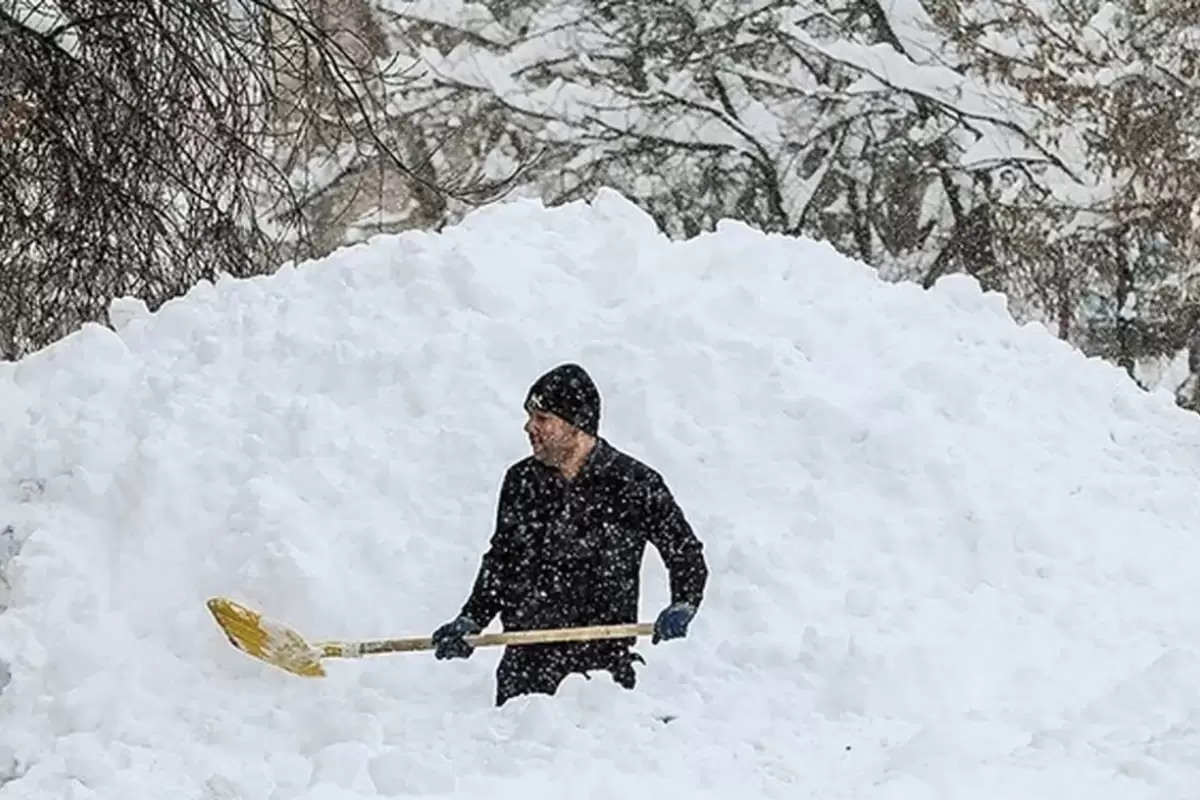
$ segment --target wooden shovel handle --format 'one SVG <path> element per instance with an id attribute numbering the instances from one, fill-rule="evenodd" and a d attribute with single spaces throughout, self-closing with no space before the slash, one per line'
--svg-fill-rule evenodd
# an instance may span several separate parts
<path id="1" fill-rule="evenodd" d="M 464 640 L 475 646 L 520 645 L 555 642 L 584 641 L 652 635 L 653 625 L 649 623 L 628 624 L 607 625 L 505 632 L 464 636 Z M 410 652 L 434 649 L 432 637 L 414 637 L 358 642 L 329 642 L 318 645 L 324 657 L 354 658 L 369 655 L 396 652 Z"/>

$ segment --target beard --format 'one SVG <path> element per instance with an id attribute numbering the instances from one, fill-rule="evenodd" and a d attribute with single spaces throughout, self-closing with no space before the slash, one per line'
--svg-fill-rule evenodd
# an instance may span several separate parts
<path id="1" fill-rule="evenodd" d="M 539 461 L 549 466 L 557 467 L 566 462 L 573 449 L 573 442 L 569 437 L 547 438 L 530 437 L 530 444 L 533 455 Z"/>

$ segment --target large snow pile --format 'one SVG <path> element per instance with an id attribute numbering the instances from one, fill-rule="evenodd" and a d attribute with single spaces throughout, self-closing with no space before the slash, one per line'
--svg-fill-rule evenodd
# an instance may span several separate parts
<path id="1" fill-rule="evenodd" d="M 384 237 L 266 278 L 204 285 L 151 316 L 129 301 L 114 305 L 115 333 L 93 326 L 0 372 L 0 528 L 11 525 L 7 609 L 0 617 L 0 658 L 13 674 L 0 699 L 0 796 L 3 800 L 400 797 L 498 798 L 992 798 L 1193 798 L 1200 783 L 1200 605 L 1193 582 L 1200 563 L 1200 425 L 1163 395 L 1142 394 L 1116 368 L 1084 358 L 1037 327 L 1014 325 L 1000 300 L 957 276 L 928 291 L 886 283 L 820 244 L 761 235 L 734 224 L 686 243 L 670 243 L 628 202 L 605 192 L 594 202 L 547 210 L 526 201 L 487 209 L 445 233 Z M 463 662 L 438 662 L 427 652 L 328 663 L 328 679 L 299 679 L 234 651 L 206 611 L 207 596 L 230 595 L 316 639 L 426 635 L 463 601 L 489 535 L 501 472 L 526 452 L 520 403 L 531 380 L 568 358 L 587 365 L 605 393 L 604 435 L 662 471 L 706 545 L 713 579 L 690 639 L 640 649 L 649 661 L 633 694 L 603 678 L 571 679 L 560 694 L 491 707 L 494 648 Z M 660 561 L 649 551 L 642 606 L 648 620 L 668 597 Z"/>

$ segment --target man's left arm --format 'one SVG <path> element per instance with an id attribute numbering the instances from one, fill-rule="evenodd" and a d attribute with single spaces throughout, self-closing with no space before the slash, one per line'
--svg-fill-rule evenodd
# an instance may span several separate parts
<path id="1" fill-rule="evenodd" d="M 654 643 L 664 639 L 678 638 L 686 635 L 687 627 L 703 600 L 709 574 L 703 546 L 680 506 L 661 477 L 656 476 L 647 487 L 646 518 L 648 540 L 655 546 L 668 571 L 671 603 L 658 617 L 653 638 Z"/>

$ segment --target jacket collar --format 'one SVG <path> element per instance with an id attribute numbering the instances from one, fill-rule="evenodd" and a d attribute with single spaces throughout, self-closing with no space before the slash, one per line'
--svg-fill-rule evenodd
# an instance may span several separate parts
<path id="1" fill-rule="evenodd" d="M 583 477 L 605 469 L 612 464 L 615 457 L 615 449 L 603 438 L 597 437 L 594 445 L 583 465 L 577 477 Z"/>
<path id="2" fill-rule="evenodd" d="M 544 464 L 538 461 L 534 462 L 546 473 L 559 481 L 575 483 L 593 476 L 606 470 L 613 462 L 616 456 L 616 449 L 602 437 L 597 437 L 594 445 L 574 479 L 568 480 L 558 469 Z"/>

